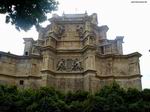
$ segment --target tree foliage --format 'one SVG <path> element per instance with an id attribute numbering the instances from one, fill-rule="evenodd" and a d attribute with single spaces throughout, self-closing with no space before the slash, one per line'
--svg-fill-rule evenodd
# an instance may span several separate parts
<path id="1" fill-rule="evenodd" d="M 32 89 L 25 89 L 21 90 L 14 86 L 8 86 L 0 85 L 0 112 L 149 112 L 150 110 L 150 89 L 146 89 L 142 91 L 139 91 L 135 89 L 131 89 L 131 88 L 127 90 L 122 89 L 117 83 L 113 83 L 112 85 L 108 86 L 106 86 L 100 90 L 95 94 L 91 94 L 87 92 L 82 91 L 63 93 L 56 90 L 52 88 L 44 87 L 37 89 L 36 91 Z"/>
<path id="2" fill-rule="evenodd" d="M 28 30 L 34 25 L 37 25 L 42 22 L 46 20 L 47 18 L 46 14 L 51 12 L 52 11 L 56 10 L 58 5 L 58 2 L 54 0 L 0 0 L 0 14 L 6 14 L 6 23 L 12 23 L 10 24 L 15 25 L 16 29 L 21 30 L 27 31 Z"/>

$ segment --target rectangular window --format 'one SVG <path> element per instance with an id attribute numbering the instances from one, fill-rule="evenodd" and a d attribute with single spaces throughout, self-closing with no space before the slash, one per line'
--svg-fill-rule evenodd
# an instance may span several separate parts
<path id="1" fill-rule="evenodd" d="M 104 46 L 101 46 L 100 48 L 101 54 L 104 54 Z"/>
<path id="2" fill-rule="evenodd" d="M 26 50 L 25 55 L 28 56 L 28 52 Z"/>
<path id="3" fill-rule="evenodd" d="M 19 84 L 22 85 L 24 85 L 24 80 L 20 80 Z"/>

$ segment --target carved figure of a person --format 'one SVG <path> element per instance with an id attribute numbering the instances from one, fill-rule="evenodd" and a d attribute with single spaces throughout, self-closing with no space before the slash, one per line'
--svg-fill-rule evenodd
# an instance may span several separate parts
<path id="1" fill-rule="evenodd" d="M 94 14 L 90 17 L 92 17 L 92 21 L 91 22 L 96 25 L 98 24 L 97 19 L 97 14 Z"/>
<path id="2" fill-rule="evenodd" d="M 81 63 L 78 59 L 75 59 L 73 63 L 72 70 L 75 71 L 82 70 Z"/>
<path id="3" fill-rule="evenodd" d="M 65 61 L 66 60 L 62 59 L 58 62 L 57 67 L 57 71 L 62 71 L 66 69 L 65 62 Z"/>
<path id="4" fill-rule="evenodd" d="M 91 23 L 88 21 L 86 21 L 85 24 L 85 30 L 91 32 Z"/>
<path id="5" fill-rule="evenodd" d="M 81 27 L 77 26 L 77 30 L 76 30 L 78 33 L 81 39 L 82 37 L 83 39 L 83 27 Z"/>
<path id="6" fill-rule="evenodd" d="M 58 29 L 58 35 L 60 35 L 60 36 L 64 33 L 65 29 L 65 26 L 59 26 Z"/>

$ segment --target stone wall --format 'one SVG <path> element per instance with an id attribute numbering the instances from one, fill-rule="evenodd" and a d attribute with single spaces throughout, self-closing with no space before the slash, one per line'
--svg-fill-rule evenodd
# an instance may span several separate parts
<path id="1" fill-rule="evenodd" d="M 41 79 L 41 75 L 40 71 L 41 65 L 41 59 L 39 58 L 36 59 L 36 57 L 17 56 L 9 53 L 5 53 L 1 52 L 0 63 L 0 78 L 2 83 L 10 84 L 12 85 L 16 85 L 20 87 L 32 87 L 34 88 L 39 87 L 40 84 L 37 83 L 40 83 L 39 79 Z"/>
<path id="2" fill-rule="evenodd" d="M 107 32 L 109 28 L 106 25 L 102 26 L 98 26 L 97 20 L 97 16 L 95 13 L 89 16 L 86 12 L 85 14 L 63 14 L 62 16 L 54 15 L 50 20 L 51 24 L 44 28 L 40 27 L 38 28 L 39 36 L 37 40 L 33 40 L 32 38 L 24 38 L 25 43 L 24 52 L 24 56 L 19 56 L 9 53 L 0 52 L 0 83 L 7 84 L 16 85 L 21 88 L 37 88 L 43 86 L 51 86 L 63 91 L 75 91 L 80 90 L 89 91 L 93 93 L 95 92 L 104 86 L 109 84 L 116 80 L 122 87 L 126 88 L 133 87 L 141 90 L 141 77 L 139 63 L 139 57 L 142 56 L 138 53 L 134 53 L 126 55 L 123 55 L 122 45 L 123 41 L 123 36 L 118 36 L 113 40 L 107 39 Z"/>

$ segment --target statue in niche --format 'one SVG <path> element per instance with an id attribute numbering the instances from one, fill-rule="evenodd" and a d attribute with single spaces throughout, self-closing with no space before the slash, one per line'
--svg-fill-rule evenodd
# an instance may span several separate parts
<path id="1" fill-rule="evenodd" d="M 57 67 L 57 71 L 62 71 L 66 70 L 65 60 L 63 59 L 62 59 L 58 62 Z"/>
<path id="2" fill-rule="evenodd" d="M 91 23 L 88 21 L 86 21 L 85 24 L 85 31 L 91 32 Z"/>
<path id="3" fill-rule="evenodd" d="M 75 59 L 72 64 L 72 71 L 81 71 L 82 70 L 81 63 L 78 59 Z"/>
<path id="4" fill-rule="evenodd" d="M 83 38 L 83 27 L 80 26 L 80 28 L 78 25 L 76 30 L 78 33 L 80 38 Z"/>
<path id="5" fill-rule="evenodd" d="M 91 23 L 95 25 L 97 25 L 98 24 L 97 19 L 97 14 L 93 14 L 91 17 L 93 18 L 90 19 L 92 19 Z"/>
<path id="6" fill-rule="evenodd" d="M 62 25 L 58 26 L 58 34 L 57 34 L 59 38 L 62 34 L 63 36 L 63 34 L 65 31 L 65 26 L 60 26 Z"/>

